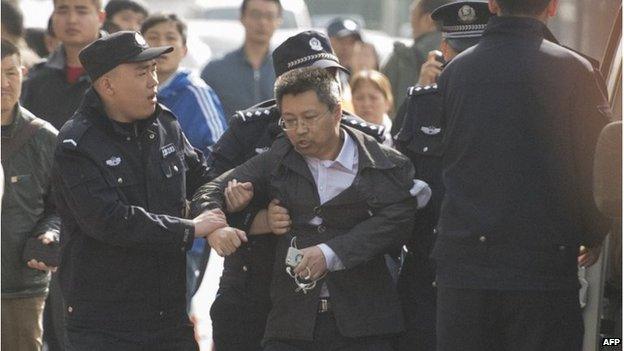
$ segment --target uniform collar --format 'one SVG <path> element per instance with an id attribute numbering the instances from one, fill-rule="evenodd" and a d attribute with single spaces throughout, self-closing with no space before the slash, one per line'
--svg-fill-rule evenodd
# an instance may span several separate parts
<path id="1" fill-rule="evenodd" d="M 538 38 L 543 38 L 550 33 L 550 37 L 554 38 L 544 23 L 536 19 L 528 17 L 506 16 L 495 16 L 490 18 L 486 29 L 483 34 L 484 37 L 501 34 L 509 34 L 518 36 L 522 36 Z"/>

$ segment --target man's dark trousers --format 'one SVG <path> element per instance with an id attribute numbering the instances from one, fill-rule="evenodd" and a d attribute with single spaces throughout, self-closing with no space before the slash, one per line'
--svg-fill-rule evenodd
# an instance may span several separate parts
<path id="1" fill-rule="evenodd" d="M 582 348 L 584 328 L 577 290 L 561 291 L 515 291 L 468 289 L 461 289 L 438 287 L 437 334 L 437 351 L 488 351 L 492 350 L 511 351 L 580 351 Z"/>

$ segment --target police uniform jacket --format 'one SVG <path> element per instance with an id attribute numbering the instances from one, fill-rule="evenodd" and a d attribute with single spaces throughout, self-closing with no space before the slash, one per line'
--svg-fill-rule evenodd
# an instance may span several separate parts
<path id="1" fill-rule="evenodd" d="M 292 236 L 278 236 L 271 281 L 271 301 L 273 306 L 268 318 L 265 339 L 287 339 L 312 340 L 321 286 L 326 281 L 338 327 L 343 336 L 356 337 L 396 333 L 404 329 L 397 294 L 383 257 L 384 253 L 403 244 L 411 233 L 416 202 L 409 192 L 413 184 L 413 168 L 409 160 L 399 153 L 379 144 L 372 138 L 351 128 L 343 127 L 357 143 L 359 157 L 358 172 L 351 186 L 331 200 L 321 205 L 314 179 L 303 157 L 295 151 L 287 138 L 283 137 L 276 140 L 271 149 L 253 158 L 200 189 L 194 198 L 192 206 L 198 209 L 223 208 L 223 192 L 228 180 L 251 181 L 254 185 L 254 196 L 267 199 L 276 198 L 290 211 L 297 247 L 302 248 L 325 243 L 334 251 L 347 269 L 328 273 L 325 279 L 318 282 L 315 289 L 305 294 L 295 291 L 297 286 L 285 270 L 284 261 Z M 321 225 L 314 226 L 309 223 L 316 215 L 324 220 Z"/>
<path id="2" fill-rule="evenodd" d="M 213 147 L 209 162 L 210 168 L 210 178 L 213 179 L 243 163 L 253 157 L 268 151 L 273 143 L 283 133 L 278 124 L 280 116 L 275 100 L 268 100 L 245 110 L 239 111 L 231 117 L 229 127 L 219 140 Z M 266 304 L 270 303 L 268 281 L 270 281 L 275 244 L 275 237 L 271 235 L 249 236 L 249 240 L 240 250 L 225 258 L 224 265 L 224 270 L 221 278 L 220 291 L 231 288 L 235 288 L 245 293 L 245 298 L 251 301 Z M 255 215 L 261 209 L 266 208 L 266 202 L 256 197 L 244 211 L 237 214 L 228 216 L 228 223 L 247 232 Z M 360 118 L 343 110 L 342 124 L 355 128 L 375 138 L 380 142 L 384 139 L 383 127 L 367 123 Z M 199 215 L 195 211 L 192 215 Z M 207 254 L 211 249 L 207 247 Z"/>
<path id="3" fill-rule="evenodd" d="M 155 113 L 148 119 L 123 126 L 109 119 L 97 94 L 90 88 L 75 116 L 60 131 L 55 157 L 53 179 L 58 210 L 62 220 L 61 238 L 62 250 L 60 277 L 69 323 L 125 330 L 165 326 L 185 320 L 185 252 L 192 244 L 195 230 L 192 221 L 180 218 L 186 213 L 186 200 L 199 186 L 207 181 L 207 169 L 202 155 L 190 146 L 173 114 L 158 104 Z"/>
<path id="4" fill-rule="evenodd" d="M 446 67 L 438 81 L 443 101 L 443 118 L 448 123 L 443 160 L 443 180 L 446 191 L 440 218 L 438 235 L 433 254 L 436 260 L 438 286 L 461 288 L 533 290 L 575 289 L 577 285 L 577 257 L 579 245 L 594 245 L 601 242 L 606 230 L 604 219 L 600 216 L 592 199 L 592 162 L 597 136 L 607 120 L 608 111 L 591 63 L 579 55 L 544 38 L 545 25 L 536 19 L 513 17 L 493 17 L 490 21 L 479 44 L 463 52 Z"/>

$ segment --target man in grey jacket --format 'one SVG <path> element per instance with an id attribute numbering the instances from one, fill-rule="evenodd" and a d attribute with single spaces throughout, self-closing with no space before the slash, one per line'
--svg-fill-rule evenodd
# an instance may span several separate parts
<path id="1" fill-rule="evenodd" d="M 50 175 L 57 132 L 51 125 L 37 118 L 18 104 L 24 70 L 18 49 L 3 38 L 1 47 L 2 59 L 2 107 L 1 111 L 2 139 L 2 165 L 6 178 L 6 186 L 2 203 L 1 240 L 2 253 L 1 276 L 1 348 L 5 350 L 40 350 L 42 346 L 42 319 L 45 298 L 47 294 L 50 277 L 49 271 L 57 268 L 47 266 L 42 262 L 31 260 L 27 262 L 22 259 L 25 245 L 28 239 L 36 237 L 46 245 L 58 240 L 60 221 L 50 197 Z"/>

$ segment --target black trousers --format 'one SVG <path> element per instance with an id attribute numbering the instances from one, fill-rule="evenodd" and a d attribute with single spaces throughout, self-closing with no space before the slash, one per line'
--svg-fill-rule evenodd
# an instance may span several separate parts
<path id="1" fill-rule="evenodd" d="M 406 329 L 405 333 L 398 339 L 398 351 L 436 351 L 436 290 L 433 285 L 435 278 L 435 270 L 432 263 L 426 258 L 418 257 L 411 253 L 407 253 L 402 266 L 398 281 L 398 290 L 402 306 Z"/>
<path id="2" fill-rule="evenodd" d="M 438 287 L 437 338 L 437 351 L 580 351 L 582 347 L 584 329 L 577 291 L 503 291 L 468 289 L 459 289 Z"/>
<path id="3" fill-rule="evenodd" d="M 336 324 L 336 320 L 331 312 L 327 312 L 318 314 L 315 325 L 314 337 L 314 341 L 288 340 L 271 340 L 266 343 L 263 351 L 393 351 L 392 343 L 396 340 L 389 337 L 373 337 L 349 338 L 341 335 Z"/>
<path id="4" fill-rule="evenodd" d="M 233 289 L 228 289 L 219 293 L 212 305 L 210 313 L 212 321 L 213 331 L 213 340 L 216 351 L 258 351 L 262 350 L 261 343 L 264 333 L 268 314 L 270 310 L 270 303 L 265 303 L 249 301 L 242 293 Z"/>
<path id="5" fill-rule="evenodd" d="M 199 347 L 194 337 L 194 331 L 193 326 L 189 323 L 160 329 L 133 331 L 120 331 L 108 330 L 96 327 L 83 327 L 70 323 L 67 325 L 67 333 L 70 345 L 67 351 L 178 351 L 199 351 Z"/>

